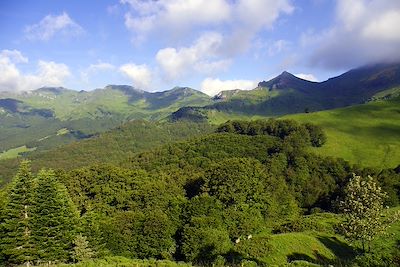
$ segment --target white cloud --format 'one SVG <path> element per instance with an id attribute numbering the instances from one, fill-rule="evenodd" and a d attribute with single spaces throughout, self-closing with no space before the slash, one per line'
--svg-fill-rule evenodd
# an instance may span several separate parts
<path id="1" fill-rule="evenodd" d="M 25 33 L 28 40 L 36 40 L 47 41 L 53 37 L 57 34 L 60 34 L 64 36 L 76 36 L 84 32 L 83 28 L 73 20 L 69 16 L 66 12 L 61 13 L 63 14 L 57 16 L 53 15 L 48 15 L 42 19 L 39 23 L 27 26 L 25 29 Z"/>
<path id="2" fill-rule="evenodd" d="M 135 40 L 141 42 L 145 40 L 151 34 L 155 35 L 158 39 L 162 36 L 167 38 L 180 40 L 199 30 L 209 30 L 211 26 L 222 31 L 231 33 L 226 44 L 227 53 L 237 53 L 246 50 L 249 46 L 256 33 L 266 28 L 271 28 L 274 22 L 278 19 L 281 14 L 288 14 L 292 13 L 294 9 L 289 0 L 238 0 L 234 1 L 228 0 L 160 0 L 156 1 L 150 0 L 122 0 L 121 3 L 130 5 L 130 9 L 125 15 L 125 25 L 134 35 Z"/>
<path id="3" fill-rule="evenodd" d="M 215 0 L 211 1 L 205 0 L 161 0 L 157 1 L 147 0 L 122 0 L 121 3 L 130 5 L 131 10 L 125 14 L 125 26 L 134 33 L 136 40 L 142 41 L 149 33 L 154 32 L 158 34 L 167 32 L 167 35 L 183 35 L 189 31 L 194 27 L 204 25 L 214 25 L 225 21 L 229 19 L 231 10 L 229 3 L 224 0 Z"/>
<path id="4" fill-rule="evenodd" d="M 209 78 L 207 78 L 201 82 L 201 91 L 211 96 L 213 96 L 224 90 L 231 90 L 235 89 L 248 90 L 254 89 L 257 85 L 257 81 L 243 80 L 224 80 Z"/>
<path id="5" fill-rule="evenodd" d="M 140 44 L 151 38 L 157 42 L 164 43 L 164 48 L 159 50 L 155 57 L 165 80 L 171 81 L 190 75 L 200 74 L 210 75 L 227 69 L 232 63 L 235 57 L 249 50 L 257 34 L 261 31 L 272 28 L 274 23 L 281 15 L 292 13 L 294 9 L 289 0 L 169 0 L 121 0 L 120 2 L 128 9 L 125 14 L 125 25 L 132 32 L 135 43 Z M 286 45 L 282 39 L 273 49 L 282 51 Z"/>
<path id="6" fill-rule="evenodd" d="M 316 33 L 316 36 L 306 38 L 304 44 L 309 45 L 314 45 L 316 48 L 311 56 L 310 64 L 323 66 L 332 69 L 345 69 L 365 64 L 400 60 L 400 32 L 398 28 L 400 24 L 400 1 L 384 0 L 356 0 L 352 1 L 342 0 L 338 0 L 336 11 L 336 20 L 335 25 L 321 33 Z"/>
<path id="7" fill-rule="evenodd" d="M 183 77 L 189 73 L 195 72 L 204 73 L 211 73 L 225 69 L 229 66 L 231 60 L 227 59 L 219 58 L 220 50 L 223 43 L 223 37 L 220 33 L 211 32 L 203 34 L 200 38 L 199 37 L 191 47 L 182 47 L 178 49 L 172 48 L 166 48 L 159 50 L 156 56 L 156 60 L 164 73 L 166 80 L 174 80 Z"/>
<path id="8" fill-rule="evenodd" d="M 11 51 L 9 50 L 3 50 L 0 54 L 0 73 L 3 73 L 0 77 L 0 91 L 26 91 L 36 89 L 45 86 L 62 86 L 65 79 L 71 75 L 68 66 L 50 61 L 46 61 L 40 60 L 38 63 L 36 72 L 33 74 L 24 74 L 17 68 L 17 64 L 22 63 L 27 63 L 28 59 L 22 55 L 22 53 L 16 50 Z"/>
<path id="9" fill-rule="evenodd" d="M 87 83 L 89 82 L 90 76 L 94 75 L 100 72 L 111 71 L 115 70 L 116 68 L 115 66 L 109 63 L 101 62 L 99 62 L 95 64 L 90 64 L 85 70 L 81 71 L 80 75 L 82 80 Z"/>
<path id="10" fill-rule="evenodd" d="M 389 11 L 381 15 L 376 17 L 375 19 L 371 21 L 364 27 L 362 31 L 362 35 L 367 39 L 378 39 L 390 41 L 395 41 L 400 42 L 400 32 L 399 28 L 400 22 L 400 9 L 398 10 Z"/>
<path id="11" fill-rule="evenodd" d="M 310 81 L 317 82 L 318 82 L 318 80 L 313 74 L 309 74 L 299 73 L 300 74 L 295 74 L 295 76 L 297 76 L 299 78 Z"/>
<path id="12" fill-rule="evenodd" d="M 24 57 L 20 51 L 16 50 L 8 50 L 6 49 L 1 51 L 0 56 L 2 58 L 6 58 L 11 61 L 15 63 L 28 63 L 28 58 Z"/>
<path id="13" fill-rule="evenodd" d="M 128 63 L 121 66 L 119 69 L 121 72 L 132 80 L 134 86 L 140 89 L 147 89 L 151 86 L 152 80 L 152 74 L 151 70 L 146 66 L 148 65 L 137 65 L 132 63 Z"/>

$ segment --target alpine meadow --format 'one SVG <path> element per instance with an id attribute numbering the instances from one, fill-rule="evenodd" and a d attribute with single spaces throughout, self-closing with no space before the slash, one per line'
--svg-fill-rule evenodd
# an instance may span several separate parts
<path id="1" fill-rule="evenodd" d="M 72 267 L 187 267 L 326 266 L 373 267 L 400 266 L 400 30 L 400 2 L 392 0 L 316 0 L 310 1 L 276 0 L 162 0 L 38 1 L 4 0 L 0 5 L 0 267 L 37 266 Z"/>

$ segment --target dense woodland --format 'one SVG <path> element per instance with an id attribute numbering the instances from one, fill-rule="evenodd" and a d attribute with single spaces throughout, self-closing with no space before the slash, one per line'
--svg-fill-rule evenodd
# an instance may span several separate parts
<path id="1" fill-rule="evenodd" d="M 183 141 L 178 138 L 169 141 L 179 141 L 152 148 L 147 146 L 123 157 L 124 146 L 116 147 L 114 152 L 105 148 L 110 154 L 109 161 L 105 156 L 100 159 L 90 158 L 74 168 L 70 162 L 57 161 L 52 165 L 43 160 L 33 158 L 31 163 L 23 160 L 12 182 L 2 189 L 0 197 L 0 261 L 7 265 L 30 263 L 61 262 L 75 262 L 110 256 L 122 256 L 133 259 L 153 259 L 189 262 L 196 265 L 239 265 L 243 266 L 268 265 L 263 259 L 273 252 L 271 241 L 272 234 L 315 230 L 344 235 L 340 226 L 342 212 L 340 205 L 349 193 L 347 187 L 355 174 L 365 177 L 371 175 L 384 192 L 383 206 L 398 207 L 400 198 L 400 166 L 395 169 L 377 170 L 357 167 L 341 159 L 317 156 L 309 151 L 312 146 L 323 146 L 327 139 L 321 128 L 311 124 L 300 124 L 292 120 L 270 120 L 266 121 L 229 121 L 219 126 L 214 132 L 203 124 L 186 126 L 192 130 L 192 134 L 181 134 L 191 139 Z M 384 255 L 372 254 L 354 246 L 349 253 L 354 256 L 339 259 L 320 259 L 314 263 L 330 264 L 375 266 L 380 263 L 384 266 L 400 264 L 400 258 L 396 247 L 389 248 Z M 337 222 L 322 229 L 319 224 L 304 218 L 315 214 L 330 214 L 337 217 Z M 89 140 L 96 150 L 101 150 L 101 145 Z M 37 171 L 38 166 L 55 168 Z M 185 125 L 180 123 L 180 131 L 184 132 Z M 304 259 L 293 255 L 292 260 Z M 74 161 L 80 161 L 78 153 Z"/>

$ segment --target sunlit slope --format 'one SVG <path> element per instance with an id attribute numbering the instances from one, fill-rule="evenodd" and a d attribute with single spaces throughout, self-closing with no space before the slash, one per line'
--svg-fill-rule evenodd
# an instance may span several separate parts
<path id="1" fill-rule="evenodd" d="M 371 102 L 367 104 L 332 110 L 303 114 L 290 115 L 283 117 L 297 120 L 303 122 L 310 122 L 322 126 L 326 132 L 328 139 L 327 143 L 321 148 L 314 148 L 315 152 L 322 155 L 327 155 L 337 157 L 341 157 L 353 163 L 364 166 L 384 168 L 391 168 L 400 165 L 400 96 L 391 100 Z"/>

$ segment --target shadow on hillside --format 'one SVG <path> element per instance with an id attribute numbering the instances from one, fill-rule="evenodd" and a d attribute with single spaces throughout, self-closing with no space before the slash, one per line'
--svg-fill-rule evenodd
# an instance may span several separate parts
<path id="1" fill-rule="evenodd" d="M 316 238 L 322 243 L 329 249 L 334 253 L 337 258 L 348 260 L 352 260 L 358 253 L 358 251 L 357 251 L 346 243 L 337 239 L 336 237 L 332 237 L 320 236 Z"/>
<path id="2" fill-rule="evenodd" d="M 321 254 L 315 250 L 313 252 L 313 258 L 308 255 L 300 253 L 293 253 L 287 256 L 287 261 L 290 262 L 299 260 L 303 260 L 312 263 L 326 265 L 333 264 L 336 266 L 345 266 L 345 263 L 353 260 L 357 254 L 357 251 L 344 242 L 340 241 L 335 237 L 320 236 L 316 238 L 327 248 L 335 255 L 335 259 L 329 258 Z"/>

